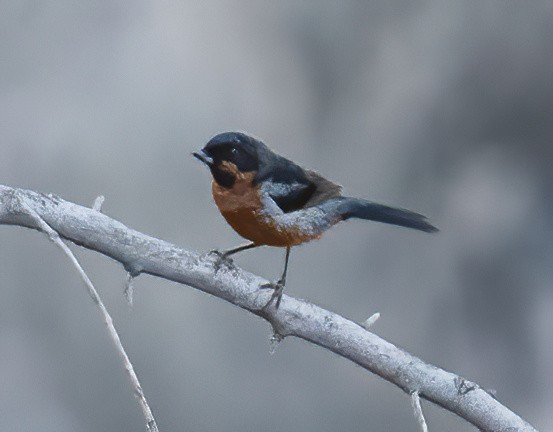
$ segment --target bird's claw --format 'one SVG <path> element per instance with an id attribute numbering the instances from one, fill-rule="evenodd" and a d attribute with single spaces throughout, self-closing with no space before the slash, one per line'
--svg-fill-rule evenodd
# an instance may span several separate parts
<path id="1" fill-rule="evenodd" d="M 276 300 L 275 307 L 277 310 L 279 307 L 281 302 L 285 284 L 284 280 L 280 280 L 276 282 L 270 282 L 259 286 L 260 289 L 272 289 L 273 291 L 271 297 L 267 303 L 263 306 L 262 310 L 265 310 L 272 303 Z"/>
<path id="2" fill-rule="evenodd" d="M 212 255 L 216 256 L 214 263 L 215 274 L 216 273 L 221 269 L 221 268 L 224 264 L 227 268 L 231 269 L 235 268 L 235 266 L 233 260 L 225 254 L 225 253 L 215 249 L 208 252 L 208 255 Z"/>

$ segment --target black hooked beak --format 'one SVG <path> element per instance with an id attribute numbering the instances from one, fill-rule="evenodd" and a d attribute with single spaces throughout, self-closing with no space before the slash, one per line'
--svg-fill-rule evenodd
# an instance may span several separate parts
<path id="1" fill-rule="evenodd" d="M 200 151 L 192 153 L 194 157 L 195 157 L 199 160 L 205 164 L 210 167 L 214 164 L 214 162 L 213 158 L 209 156 L 202 150 L 200 150 Z"/>

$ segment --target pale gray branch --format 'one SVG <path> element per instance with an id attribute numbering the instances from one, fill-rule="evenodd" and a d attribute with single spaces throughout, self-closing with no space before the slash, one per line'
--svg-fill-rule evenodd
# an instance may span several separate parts
<path id="1" fill-rule="evenodd" d="M 264 318 L 270 322 L 275 332 L 283 337 L 296 336 L 328 349 L 393 383 L 410 395 L 416 392 L 422 397 L 462 417 L 483 431 L 536 431 L 533 427 L 473 382 L 424 362 L 368 331 L 363 327 L 341 316 L 304 301 L 285 295 L 277 312 L 273 307 L 262 309 L 272 294 L 257 288 L 267 280 L 237 268 L 222 268 L 215 273 L 213 256 L 203 256 L 133 230 L 101 213 L 63 200 L 55 196 L 0 186 L 0 224 L 10 224 L 40 229 L 36 221 L 22 209 L 16 196 L 23 200 L 54 230 L 66 239 L 119 261 L 132 276 L 146 273 L 188 285 L 223 299 Z"/>
<path id="2" fill-rule="evenodd" d="M 87 288 L 90 296 L 99 309 L 102 315 L 112 341 L 122 361 L 131 382 L 135 395 L 138 399 L 146 422 L 146 426 L 149 432 L 158 432 L 159 430 L 151 409 L 147 401 L 133 366 L 123 346 L 118 333 L 114 325 L 111 317 L 93 284 L 74 254 L 63 241 L 55 230 L 51 228 L 32 207 L 28 205 L 26 197 L 21 197 L 19 203 L 21 208 L 35 221 L 37 225 L 69 258 L 81 277 Z M 94 210 L 98 211 L 99 207 L 94 206 Z"/>
<path id="3" fill-rule="evenodd" d="M 369 329 L 380 317 L 380 313 L 377 312 L 372 315 L 363 322 L 362 325 L 365 329 L 369 330 Z"/>
<path id="4" fill-rule="evenodd" d="M 427 424 L 421 406 L 419 392 L 415 390 L 411 395 L 411 399 L 412 405 L 414 412 L 415 417 L 420 425 L 421 432 L 428 432 Z"/>
<path id="5" fill-rule="evenodd" d="M 95 200 L 92 207 L 93 210 L 101 212 L 101 209 L 103 204 L 105 200 L 105 197 L 101 195 L 95 199 Z"/>

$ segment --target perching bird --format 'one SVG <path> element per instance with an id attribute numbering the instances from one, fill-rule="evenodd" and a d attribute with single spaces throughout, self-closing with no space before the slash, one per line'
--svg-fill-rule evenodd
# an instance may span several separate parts
<path id="1" fill-rule="evenodd" d="M 276 308 L 279 307 L 285 283 L 291 247 L 320 237 L 329 228 L 339 222 L 351 218 L 367 219 L 406 227 L 433 233 L 438 230 L 422 215 L 408 210 L 391 207 L 361 199 L 341 196 L 341 186 L 326 179 L 316 172 L 302 167 L 270 150 L 263 142 L 243 133 L 227 132 L 215 136 L 199 151 L 192 154 L 209 167 L 213 176 L 212 191 L 215 202 L 224 218 L 239 235 L 252 242 L 220 253 L 220 259 L 225 260 L 231 255 L 240 251 L 264 245 L 286 248 L 284 270 L 278 282 L 265 285 L 261 288 L 271 288 L 275 291 L 267 305 L 276 299 Z"/>

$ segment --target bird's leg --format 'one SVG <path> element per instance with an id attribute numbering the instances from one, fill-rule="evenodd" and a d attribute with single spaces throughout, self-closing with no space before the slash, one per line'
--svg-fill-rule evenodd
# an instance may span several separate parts
<path id="1" fill-rule="evenodd" d="M 223 263 L 230 267 L 234 266 L 232 259 L 228 258 L 232 255 L 239 252 L 259 246 L 253 242 L 243 245 L 239 246 L 235 248 L 227 250 L 222 252 L 218 250 L 211 250 L 209 253 L 217 256 L 217 259 L 215 263 L 215 271 L 217 272 L 220 268 Z"/>
<path id="2" fill-rule="evenodd" d="M 271 282 L 260 286 L 261 289 L 273 289 L 273 293 L 271 297 L 267 303 L 263 308 L 264 309 L 269 306 L 272 302 L 276 300 L 275 307 L 277 310 L 280 305 L 285 285 L 289 259 L 291 248 L 289 245 L 286 249 L 285 263 L 283 272 L 281 278 L 276 282 Z"/>

